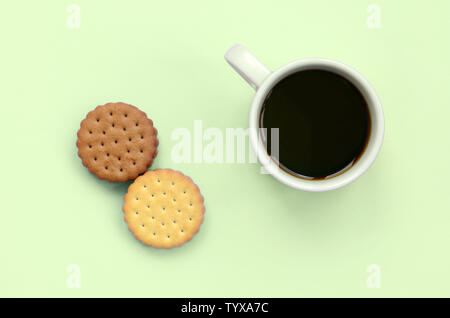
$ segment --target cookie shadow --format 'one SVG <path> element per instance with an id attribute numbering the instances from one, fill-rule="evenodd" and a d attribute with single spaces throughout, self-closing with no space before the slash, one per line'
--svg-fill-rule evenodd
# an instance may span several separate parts
<path id="1" fill-rule="evenodd" d="M 129 187 L 134 181 L 135 180 L 130 180 L 123 182 L 108 182 L 110 181 L 100 179 L 96 176 L 87 171 L 90 177 L 90 180 L 100 188 L 105 189 L 103 190 L 108 191 L 121 196 L 122 198 L 127 192 Z"/>

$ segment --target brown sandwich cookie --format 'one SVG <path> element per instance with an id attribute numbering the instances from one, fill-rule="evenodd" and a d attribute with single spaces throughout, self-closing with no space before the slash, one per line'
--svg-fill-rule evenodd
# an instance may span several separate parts
<path id="1" fill-rule="evenodd" d="M 77 140 L 78 154 L 82 161 L 83 165 L 99 178 L 113 182 L 122 182 L 136 178 L 150 167 L 157 153 L 158 140 L 157 131 L 153 126 L 153 122 L 139 109 L 131 105 L 119 102 L 120 103 L 110 103 L 97 107 L 87 114 L 86 118 L 81 122 Z"/>

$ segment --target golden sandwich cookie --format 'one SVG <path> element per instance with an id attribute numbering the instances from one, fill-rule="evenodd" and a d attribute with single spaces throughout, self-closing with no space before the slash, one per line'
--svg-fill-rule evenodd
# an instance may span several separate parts
<path id="1" fill-rule="evenodd" d="M 129 229 L 134 235 L 139 240 L 144 244 L 158 248 L 170 248 L 182 245 L 189 240 L 198 232 L 203 220 L 205 208 L 203 203 L 204 199 L 197 186 L 191 179 L 180 172 L 169 169 L 158 169 L 153 171 L 149 171 L 136 179 L 134 183 L 130 185 L 127 193 L 124 198 L 123 213 Z"/>

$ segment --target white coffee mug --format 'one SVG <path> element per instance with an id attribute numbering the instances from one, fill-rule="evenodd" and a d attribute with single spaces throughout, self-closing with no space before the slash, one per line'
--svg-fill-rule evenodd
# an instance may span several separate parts
<path id="1" fill-rule="evenodd" d="M 296 60 L 281 67 L 275 71 L 271 71 L 265 66 L 250 52 L 240 44 L 236 44 L 225 53 L 226 60 L 256 91 L 249 111 L 249 136 L 250 142 L 259 160 L 266 170 L 278 180 L 293 188 L 308 191 L 319 192 L 337 189 L 351 183 L 359 177 L 371 166 L 380 150 L 384 134 L 384 117 L 381 103 L 371 84 L 357 71 L 345 64 L 333 60 L 321 58 L 309 58 Z M 344 77 L 359 89 L 366 101 L 369 109 L 371 124 L 370 136 L 365 149 L 357 162 L 347 170 L 335 176 L 319 180 L 299 178 L 286 172 L 273 162 L 267 153 L 264 142 L 259 136 L 259 124 L 260 112 L 267 95 L 278 82 L 291 74 L 307 69 L 318 69 L 333 72 Z"/>

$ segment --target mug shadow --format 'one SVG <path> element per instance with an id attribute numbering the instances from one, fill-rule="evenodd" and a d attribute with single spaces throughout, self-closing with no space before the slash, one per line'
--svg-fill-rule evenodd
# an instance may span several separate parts
<path id="1" fill-rule="evenodd" d="M 331 215 L 336 218 L 336 213 L 344 214 L 346 208 L 352 208 L 350 201 L 368 192 L 373 193 L 377 193 L 383 189 L 382 176 L 380 172 L 380 165 L 378 164 L 373 166 L 362 176 L 352 183 L 342 188 L 324 192 L 310 192 L 293 189 L 283 184 L 270 175 L 267 176 L 269 180 L 266 180 L 266 186 L 270 187 L 275 196 L 279 198 L 277 202 L 283 215 L 290 218 L 294 217 L 298 221 L 309 223 L 320 223 L 324 217 Z"/>
<path id="2" fill-rule="evenodd" d="M 270 176 L 273 180 L 267 181 L 265 185 L 271 188 L 277 198 L 278 212 L 274 217 L 274 222 L 279 222 L 275 218 L 284 218 L 283 227 L 289 228 L 293 234 L 290 238 L 299 246 L 304 245 L 320 254 L 336 255 L 337 251 L 346 251 L 353 248 L 362 241 L 368 244 L 374 243 L 381 232 L 389 223 L 386 212 L 388 203 L 378 198 L 386 196 L 390 189 L 385 183 L 385 176 L 383 175 L 382 158 L 378 158 L 378 162 L 363 175 L 354 182 L 342 188 L 326 192 L 308 192 L 296 190 L 282 184 Z"/>

